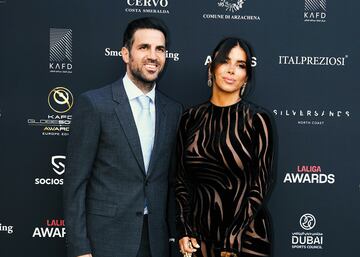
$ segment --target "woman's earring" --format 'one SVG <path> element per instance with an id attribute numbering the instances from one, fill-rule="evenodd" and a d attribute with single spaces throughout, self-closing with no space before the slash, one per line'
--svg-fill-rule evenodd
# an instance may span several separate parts
<path id="1" fill-rule="evenodd" d="M 213 85 L 213 77 L 214 76 L 210 75 L 209 74 L 207 84 L 209 88 L 210 86 L 210 89 Z"/>
<path id="2" fill-rule="evenodd" d="M 245 82 L 242 86 L 241 89 L 240 94 L 242 97 L 244 93 L 246 88 L 247 82 Z"/>

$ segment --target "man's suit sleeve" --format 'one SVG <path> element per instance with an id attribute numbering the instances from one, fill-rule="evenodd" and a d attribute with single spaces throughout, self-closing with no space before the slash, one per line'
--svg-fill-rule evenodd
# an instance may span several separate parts
<path id="1" fill-rule="evenodd" d="M 63 191 L 64 203 L 64 211 L 67 239 L 68 257 L 73 257 L 89 253 L 91 253 L 91 248 L 89 240 L 87 236 L 86 219 L 86 189 L 96 154 L 100 132 L 100 116 L 90 96 L 85 94 L 80 96 L 75 110 L 73 116 L 67 150 L 67 161 Z"/>
<path id="2" fill-rule="evenodd" d="M 169 182 L 168 205 L 168 220 L 170 247 L 170 257 L 182 257 L 182 256 L 179 251 L 177 231 L 176 230 L 176 221 L 175 188 L 175 177 L 178 157 L 176 153 L 176 143 L 173 148 L 171 159 L 171 164 L 169 174 Z M 181 105 L 179 108 L 177 129 L 178 128 L 183 111 L 183 107 Z"/>

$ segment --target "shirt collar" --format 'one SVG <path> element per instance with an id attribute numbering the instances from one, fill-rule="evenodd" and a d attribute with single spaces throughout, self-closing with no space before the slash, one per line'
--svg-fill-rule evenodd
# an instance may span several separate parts
<path id="1" fill-rule="evenodd" d="M 156 84 L 154 84 L 154 87 L 146 94 L 143 93 L 130 79 L 126 73 L 124 77 L 123 78 L 124 89 L 125 89 L 127 96 L 129 100 L 130 101 L 142 95 L 145 95 L 149 97 L 154 104 L 155 100 L 155 90 Z"/>

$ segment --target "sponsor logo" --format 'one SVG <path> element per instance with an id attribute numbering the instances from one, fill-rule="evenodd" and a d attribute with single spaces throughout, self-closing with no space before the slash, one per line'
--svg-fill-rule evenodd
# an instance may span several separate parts
<path id="1" fill-rule="evenodd" d="M 326 22 L 327 15 L 326 4 L 326 0 L 305 0 L 304 11 L 304 21 L 307 22 Z"/>
<path id="2" fill-rule="evenodd" d="M 121 57 L 121 52 L 120 50 L 116 50 L 109 48 L 105 48 L 104 51 L 104 55 L 107 57 Z M 180 53 L 178 52 L 170 52 L 168 49 L 165 54 L 167 59 L 172 61 L 177 62 L 180 60 Z"/>
<path id="3" fill-rule="evenodd" d="M 51 160 L 52 166 L 53 171 L 59 175 L 60 175 L 64 174 L 65 170 L 65 166 L 64 161 L 66 158 L 66 156 L 60 155 L 55 155 L 57 156 L 52 156 Z"/>
<path id="4" fill-rule="evenodd" d="M 252 57 L 251 63 L 251 67 L 256 67 L 257 65 L 257 57 Z M 207 66 L 212 60 L 212 59 L 210 55 L 209 55 L 205 58 L 204 65 Z"/>
<path id="5" fill-rule="evenodd" d="M 64 238 L 66 234 L 65 228 L 65 224 L 64 219 L 48 219 L 44 222 L 44 226 L 39 227 L 35 227 L 32 236 L 34 238 Z"/>
<path id="6" fill-rule="evenodd" d="M 47 101 L 49 108 L 57 114 L 48 114 L 46 118 L 39 118 L 41 119 L 31 118 L 27 119 L 28 125 L 34 127 L 40 127 L 42 131 L 42 136 L 68 136 L 69 134 L 72 115 L 66 114 L 72 108 L 74 101 L 73 95 L 70 90 L 64 87 L 56 87 L 49 92 Z"/>
<path id="7" fill-rule="evenodd" d="M 272 110 L 274 115 L 277 119 L 287 119 L 294 122 L 298 125 L 306 125 L 321 126 L 333 121 L 338 120 L 345 120 L 351 118 L 351 112 L 346 109 L 327 109 L 319 108 L 315 109 L 305 108 L 277 108 Z"/>
<path id="8" fill-rule="evenodd" d="M 114 50 L 110 48 L 105 48 L 104 51 L 104 55 L 107 57 L 119 57 L 123 56 L 121 54 L 121 50 Z"/>
<path id="9" fill-rule="evenodd" d="M 52 170 L 59 176 L 63 175 L 65 172 L 65 162 L 66 156 L 60 155 L 54 155 L 56 156 L 52 156 L 51 159 Z M 60 186 L 64 184 L 63 178 L 55 177 L 56 178 L 52 177 L 53 178 L 35 178 L 34 182 L 36 186 L 37 185 L 43 185 Z"/>
<path id="10" fill-rule="evenodd" d="M 324 234 L 320 232 L 311 232 L 315 227 L 317 223 L 317 221 L 314 215 L 309 213 L 306 213 L 301 216 L 299 220 L 299 224 L 303 231 L 293 232 L 292 231 L 291 240 L 292 249 L 315 250 L 322 250 L 323 248 L 324 238 Z"/>
<path id="11" fill-rule="evenodd" d="M 50 108 L 57 113 L 63 113 L 67 112 L 72 108 L 74 99 L 72 94 L 71 91 L 66 88 L 62 87 L 57 87 L 50 91 L 50 92 L 48 96 L 48 103 Z"/>
<path id="12" fill-rule="evenodd" d="M 50 55 L 49 60 L 50 60 L 49 64 L 49 68 L 50 72 L 55 73 L 72 73 L 72 30 L 68 29 L 50 28 L 50 48 L 49 53 Z"/>
<path id="13" fill-rule="evenodd" d="M 347 60 L 349 56 L 348 55 L 342 56 L 293 56 L 283 55 L 279 57 L 278 65 L 301 65 L 322 66 L 345 66 L 346 64 L 346 60 Z"/>
<path id="14" fill-rule="evenodd" d="M 286 173 L 284 179 L 283 178 L 283 183 L 294 184 L 334 184 L 335 182 L 335 174 L 327 173 L 322 170 L 321 166 L 315 165 L 298 165 L 295 171 Z"/>
<path id="15" fill-rule="evenodd" d="M 14 226 L 10 225 L 5 225 L 1 223 L 0 224 L 0 233 L 2 233 L 13 234 L 14 232 Z"/>
<path id="16" fill-rule="evenodd" d="M 259 16 L 255 14 L 250 14 L 246 13 L 246 10 L 244 10 L 245 0 L 217 0 L 213 2 L 215 2 L 218 9 L 215 11 L 213 10 L 202 14 L 202 18 L 208 20 L 221 20 L 254 21 L 259 21 L 261 20 L 260 16 Z M 222 12 L 217 12 L 220 11 Z"/>
<path id="17" fill-rule="evenodd" d="M 155 14 L 169 14 L 170 12 L 168 8 L 169 2 L 169 0 L 126 0 L 127 7 L 125 8 L 125 12 L 132 13 L 136 13 Z"/>
<path id="18" fill-rule="evenodd" d="M 308 213 L 303 215 L 302 215 L 299 222 L 302 229 L 303 228 L 305 230 L 311 230 L 315 227 L 316 223 L 316 219 L 314 215 Z"/>
<path id="19" fill-rule="evenodd" d="M 239 11 L 243 6 L 243 5 L 245 2 L 245 0 L 233 0 L 231 1 L 221 0 L 218 2 L 218 6 L 226 9 L 226 11 L 235 12 Z"/>

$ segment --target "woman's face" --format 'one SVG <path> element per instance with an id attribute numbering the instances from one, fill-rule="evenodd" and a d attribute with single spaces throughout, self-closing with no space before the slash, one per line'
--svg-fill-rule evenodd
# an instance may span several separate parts
<path id="1" fill-rule="evenodd" d="M 246 54 L 244 50 L 238 46 L 233 47 L 229 53 L 227 59 L 224 63 L 220 64 L 215 68 L 214 73 L 214 78 L 213 89 L 216 93 L 217 90 L 224 92 L 222 93 L 236 94 L 240 95 L 241 88 L 247 80 L 246 59 Z"/>

